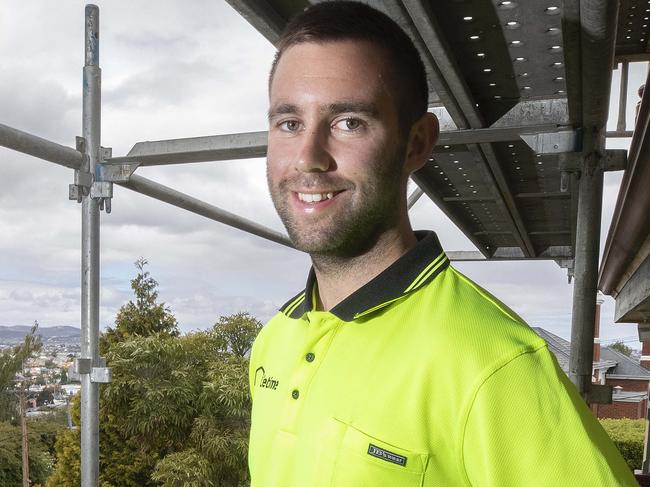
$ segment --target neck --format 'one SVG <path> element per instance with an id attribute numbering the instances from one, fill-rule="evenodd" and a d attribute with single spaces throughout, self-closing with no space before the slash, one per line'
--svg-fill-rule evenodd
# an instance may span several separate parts
<path id="1" fill-rule="evenodd" d="M 381 235 L 374 246 L 362 255 L 351 257 L 344 257 L 317 255 L 311 256 L 318 285 L 317 300 L 317 310 L 329 310 L 377 276 L 414 246 L 418 242 L 409 224 L 408 228 L 400 229 L 396 228 L 388 231 Z"/>

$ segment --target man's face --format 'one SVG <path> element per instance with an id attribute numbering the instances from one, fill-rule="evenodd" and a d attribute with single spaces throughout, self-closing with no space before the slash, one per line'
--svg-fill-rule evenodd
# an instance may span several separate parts
<path id="1" fill-rule="evenodd" d="M 405 146 L 399 131 L 397 105 L 391 91 L 383 51 L 367 42 L 351 41 L 339 41 L 323 43 L 301 43 L 286 50 L 278 63 L 270 89 L 269 132 L 267 164 L 267 176 L 272 200 L 295 246 L 312 254 L 351 256 L 363 252 L 388 228 L 397 227 L 402 214 L 401 207 L 407 179 L 403 165 Z"/>

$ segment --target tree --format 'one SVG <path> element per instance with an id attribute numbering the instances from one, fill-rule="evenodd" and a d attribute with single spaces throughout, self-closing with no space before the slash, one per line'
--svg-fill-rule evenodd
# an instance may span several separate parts
<path id="1" fill-rule="evenodd" d="M 80 471 L 80 394 L 76 394 L 71 400 L 70 409 L 74 429 L 65 429 L 60 431 L 56 436 L 56 440 L 54 446 L 56 461 L 52 473 L 47 479 L 44 487 L 77 487 L 81 484 Z"/>
<path id="2" fill-rule="evenodd" d="M 242 357 L 247 356 L 251 349 L 255 338 L 261 329 L 263 325 L 260 321 L 252 317 L 246 312 L 241 312 L 228 316 L 221 316 L 213 328 L 214 332 L 224 341 L 230 351 L 236 355 Z"/>
<path id="3" fill-rule="evenodd" d="M 48 418 L 29 421 L 29 468 L 32 485 L 45 482 L 51 470 L 54 453 L 54 439 L 57 433 L 62 430 L 61 424 Z M 0 422 L 0 484 L 4 487 L 18 487 L 22 486 L 21 428 L 6 422 Z"/>
<path id="4" fill-rule="evenodd" d="M 115 346 L 111 351 L 114 376 L 121 378 L 107 386 L 105 407 L 124 420 L 122 428 L 130 438 L 137 438 L 149 457 L 159 459 L 149 477 L 163 486 L 192 485 L 238 486 L 247 479 L 247 444 L 250 419 L 250 399 L 248 390 L 247 359 L 229 352 L 220 351 L 226 346 L 219 333 L 211 330 L 172 338 L 156 336 L 133 339 Z"/>
<path id="5" fill-rule="evenodd" d="M 158 334 L 147 337 L 136 336 L 111 346 L 106 359 L 113 369 L 113 381 L 102 389 L 100 407 L 100 486 L 105 487 L 133 487 L 194 485 L 199 486 L 238 486 L 247 481 L 247 444 L 250 421 L 250 402 L 246 358 L 224 351 L 228 347 L 215 329 L 177 337 Z M 78 466 L 79 450 L 74 432 L 65 432 L 57 443 L 57 465 L 46 487 L 75 486 L 72 475 Z"/>
<path id="6" fill-rule="evenodd" d="M 16 385 L 15 380 L 17 375 L 22 368 L 25 360 L 31 357 L 41 349 L 42 345 L 40 338 L 36 333 L 38 329 L 38 322 L 35 321 L 30 331 L 25 337 L 22 343 L 11 348 L 0 351 L 0 421 L 10 420 L 15 417 L 16 413 L 17 401 L 15 394 L 12 393 Z"/>
<path id="7" fill-rule="evenodd" d="M 64 368 L 61 369 L 60 378 L 60 384 L 66 384 L 68 383 L 68 379 L 67 370 Z"/>
<path id="8" fill-rule="evenodd" d="M 250 422 L 250 400 L 248 386 L 248 361 L 246 357 L 261 323 L 246 312 L 220 318 L 212 329 L 180 336 L 174 316 L 168 308 L 157 302 L 156 282 L 143 270 L 147 262 L 141 259 L 136 263 L 139 275 L 131 281 L 136 299 L 125 304 L 119 311 L 113 328 L 103 336 L 104 354 L 113 373 L 113 381 L 100 389 L 100 487 L 208 486 L 233 487 L 245 486 L 248 479 L 247 462 L 247 447 Z M 78 431 L 67 431 L 56 440 L 57 461 L 54 472 L 45 487 L 70 487 L 78 485 L 79 457 Z"/>
<path id="9" fill-rule="evenodd" d="M 80 432 L 78 428 L 71 430 L 63 430 L 57 435 L 55 444 L 56 462 L 53 472 L 46 480 L 45 487 L 77 487 L 81 485 L 80 470 Z"/>
<path id="10" fill-rule="evenodd" d="M 615 350 L 629 357 L 631 356 L 634 351 L 631 347 L 627 346 L 623 341 L 617 340 L 617 341 L 607 347 L 608 348 Z"/>
<path id="11" fill-rule="evenodd" d="M 178 336 L 179 332 L 176 319 L 170 309 L 163 303 L 158 303 L 158 293 L 157 289 L 158 283 L 145 268 L 148 264 L 147 259 L 140 258 L 134 263 L 139 272 L 131 282 L 131 287 L 135 295 L 135 302 L 131 300 L 120 308 L 115 319 L 115 328 L 108 327 L 100 341 L 101 353 L 105 355 L 111 343 L 118 343 L 134 336 L 146 337 L 156 333 L 160 333 L 171 336 Z"/>
<path id="12" fill-rule="evenodd" d="M 36 398 L 36 403 L 37 407 L 45 406 L 54 402 L 54 396 L 52 388 L 46 388 L 39 392 Z"/>

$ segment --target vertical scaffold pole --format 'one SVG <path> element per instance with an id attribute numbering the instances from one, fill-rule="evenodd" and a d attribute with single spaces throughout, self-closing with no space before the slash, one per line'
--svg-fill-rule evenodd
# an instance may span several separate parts
<path id="1" fill-rule="evenodd" d="M 592 380 L 594 333 L 596 306 L 601 215 L 602 211 L 603 178 L 602 159 L 604 148 L 603 131 L 585 133 L 584 143 L 585 155 L 579 182 L 577 219 L 573 301 L 571 334 L 570 377 L 584 399 L 588 400 Z"/>
<path id="2" fill-rule="evenodd" d="M 81 357 L 90 366 L 85 368 L 81 376 L 81 487 L 97 487 L 99 482 L 99 384 L 92 381 L 91 371 L 93 367 L 99 367 L 98 359 L 99 317 L 99 276 L 100 212 L 98 200 L 91 197 L 90 192 L 82 197 L 81 311 Z M 87 5 L 85 9 L 85 64 L 83 70 L 82 136 L 85 140 L 85 153 L 87 157 L 82 169 L 94 177 L 96 172 L 99 155 L 100 141 L 101 91 L 101 72 L 99 66 L 99 8 L 94 5 Z"/>
<path id="3" fill-rule="evenodd" d="M 628 84 L 629 63 L 626 61 L 624 61 L 621 66 L 621 73 L 619 97 L 619 108 L 617 124 L 617 131 L 622 132 L 626 130 L 626 116 Z"/>

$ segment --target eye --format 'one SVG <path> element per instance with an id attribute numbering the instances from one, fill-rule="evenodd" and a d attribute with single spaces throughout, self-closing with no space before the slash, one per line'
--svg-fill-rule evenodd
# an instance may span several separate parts
<path id="1" fill-rule="evenodd" d="M 335 123 L 335 127 L 341 130 L 348 131 L 354 131 L 359 130 L 362 126 L 362 121 L 356 118 L 346 118 L 341 120 L 340 120 Z"/>
<path id="2" fill-rule="evenodd" d="M 284 131 L 291 132 L 295 132 L 299 130 L 300 124 L 298 121 L 294 120 L 288 120 L 279 124 L 280 129 Z"/>

